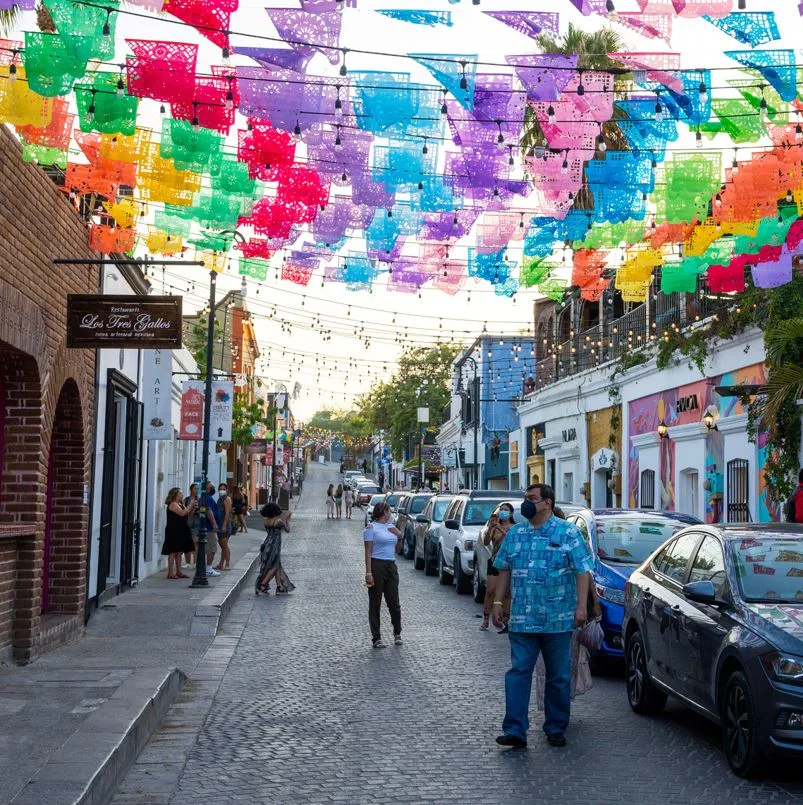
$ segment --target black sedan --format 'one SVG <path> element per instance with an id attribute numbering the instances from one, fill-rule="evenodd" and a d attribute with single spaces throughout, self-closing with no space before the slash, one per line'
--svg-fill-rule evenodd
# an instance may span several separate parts
<path id="1" fill-rule="evenodd" d="M 793 756 L 803 759 L 803 526 L 770 524 L 695 525 L 678 532 L 632 574 L 625 590 L 624 631 L 627 691 L 630 705 L 636 712 L 657 714 L 663 709 L 669 693 L 721 726 L 725 754 L 735 774 L 752 777 L 762 770 L 767 756 Z"/>

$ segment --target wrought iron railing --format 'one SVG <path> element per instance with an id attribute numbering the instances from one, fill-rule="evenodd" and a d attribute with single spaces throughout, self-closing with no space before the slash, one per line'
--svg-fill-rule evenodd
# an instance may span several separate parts
<path id="1" fill-rule="evenodd" d="M 557 345 L 551 355 L 536 362 L 534 376 L 526 378 L 523 385 L 524 397 L 528 396 L 565 378 L 618 360 L 626 353 L 656 342 L 668 327 L 687 328 L 735 304 L 734 298 L 710 294 L 702 281 L 697 293 L 656 294 L 649 303 L 640 305 L 613 321 L 599 324 L 578 333 Z"/>

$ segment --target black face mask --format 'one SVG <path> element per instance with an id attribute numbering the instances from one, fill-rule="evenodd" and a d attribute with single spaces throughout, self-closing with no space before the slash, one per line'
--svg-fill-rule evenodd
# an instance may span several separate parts
<path id="1" fill-rule="evenodd" d="M 536 503 L 530 500 L 526 499 L 521 503 L 521 513 L 523 518 L 527 520 L 532 519 L 536 515 L 537 511 Z"/>

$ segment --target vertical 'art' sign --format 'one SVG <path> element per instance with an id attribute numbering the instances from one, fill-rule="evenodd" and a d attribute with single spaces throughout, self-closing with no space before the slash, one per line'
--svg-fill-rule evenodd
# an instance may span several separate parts
<path id="1" fill-rule="evenodd" d="M 172 353 L 171 349 L 142 350 L 144 367 L 143 374 L 143 436 L 145 440 L 168 440 L 172 438 L 173 432 L 171 417 Z"/>

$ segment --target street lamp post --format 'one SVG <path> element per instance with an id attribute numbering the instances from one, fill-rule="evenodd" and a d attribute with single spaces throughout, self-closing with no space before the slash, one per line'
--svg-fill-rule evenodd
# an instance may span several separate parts
<path id="1" fill-rule="evenodd" d="M 273 447 L 272 456 L 271 479 L 271 501 L 278 502 L 278 491 L 276 486 L 277 446 L 278 404 L 278 389 L 282 389 L 285 396 L 285 401 L 288 392 L 286 386 L 281 383 L 276 383 L 277 390 L 274 394 L 274 403 L 277 409 L 274 411 L 273 432 Z"/>
<path id="2" fill-rule="evenodd" d="M 474 403 L 472 406 L 472 415 L 474 432 L 473 436 L 474 452 L 474 461 L 473 459 L 474 470 L 472 480 L 472 488 L 475 489 L 479 488 L 478 436 L 479 422 L 480 386 L 481 381 L 478 372 L 478 368 L 476 360 L 471 355 L 465 355 L 460 361 L 457 368 L 462 370 L 462 364 L 466 361 L 470 361 L 473 367 L 474 377 L 472 382 Z M 462 387 L 462 371 L 460 377 L 460 383 Z"/>

